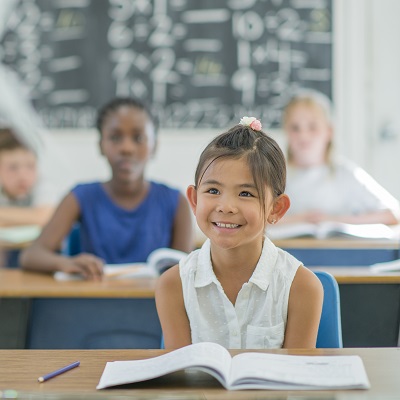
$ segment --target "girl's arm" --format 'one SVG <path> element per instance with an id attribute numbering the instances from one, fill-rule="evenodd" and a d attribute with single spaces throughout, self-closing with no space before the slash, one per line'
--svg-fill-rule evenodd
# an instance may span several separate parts
<path id="1" fill-rule="evenodd" d="M 32 206 L 24 207 L 6 206 L 0 208 L 0 226 L 6 226 L 33 225 L 38 225 L 42 226 L 46 224 L 49 220 L 54 211 L 54 207 L 50 205 L 43 205 L 41 206 Z"/>
<path id="2" fill-rule="evenodd" d="M 393 211 L 389 209 L 381 210 L 372 212 L 355 215 L 349 215 L 337 216 L 330 218 L 330 220 L 342 222 L 352 224 L 370 224 L 379 223 L 389 225 L 394 225 L 400 222 L 398 217 Z"/>
<path id="3" fill-rule="evenodd" d="M 288 313 L 288 317 L 283 348 L 315 348 L 322 309 L 323 299 L 323 288 L 321 283 L 317 277 L 309 270 L 303 266 L 299 266 L 291 287 L 289 298 Z"/>
<path id="4" fill-rule="evenodd" d="M 326 221 L 332 221 L 353 224 L 370 224 L 379 223 L 389 225 L 397 224 L 400 222 L 398 217 L 391 209 L 381 210 L 375 211 L 354 215 L 332 215 L 323 213 L 319 211 L 310 211 L 302 213 L 290 215 L 285 215 L 279 222 L 280 224 L 301 223 L 303 222 L 308 223 L 318 223 Z"/>
<path id="5" fill-rule="evenodd" d="M 165 349 L 176 349 L 191 344 L 191 340 L 190 327 L 184 304 L 181 281 L 179 273 L 179 266 L 176 265 L 162 274 L 158 280 L 155 293 L 155 297 L 158 315 L 160 320 L 164 337 Z"/>
<path id="6" fill-rule="evenodd" d="M 78 220 L 80 213 L 79 205 L 74 195 L 70 192 L 62 201 L 54 213 L 51 219 L 44 228 L 40 236 L 34 241 L 32 245 L 23 251 L 20 258 L 20 264 L 24 269 L 45 272 L 63 271 L 70 273 L 80 273 L 88 279 L 101 279 L 103 263 L 98 257 L 88 254 L 83 254 L 73 257 L 67 257 L 56 253 L 61 249 L 62 241 L 69 233 L 74 223 Z"/>
<path id="7" fill-rule="evenodd" d="M 180 192 L 179 199 L 179 203 L 174 222 L 173 235 L 172 239 L 171 248 L 179 250 L 187 253 L 191 252 L 194 248 L 194 233 L 192 221 L 192 214 L 187 200 Z"/>

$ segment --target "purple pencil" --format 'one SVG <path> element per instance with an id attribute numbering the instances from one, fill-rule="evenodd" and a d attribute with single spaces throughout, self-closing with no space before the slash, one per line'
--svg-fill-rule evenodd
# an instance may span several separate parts
<path id="1" fill-rule="evenodd" d="M 77 361 L 73 363 L 55 371 L 48 374 L 42 376 L 38 378 L 39 383 L 40 382 L 44 382 L 67 371 L 79 366 L 80 365 L 80 361 Z"/>

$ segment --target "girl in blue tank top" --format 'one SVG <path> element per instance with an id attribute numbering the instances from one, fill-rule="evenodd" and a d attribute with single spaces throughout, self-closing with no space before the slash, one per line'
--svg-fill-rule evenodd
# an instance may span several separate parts
<path id="1" fill-rule="evenodd" d="M 130 98 L 117 98 L 100 110 L 97 121 L 97 127 L 100 133 L 100 146 L 101 154 L 106 157 L 111 169 L 112 175 L 108 182 L 96 182 L 77 185 L 60 203 L 52 218 L 43 230 L 40 236 L 21 256 L 21 264 L 24 269 L 48 272 L 59 271 L 82 274 L 86 279 L 101 279 L 104 264 L 113 263 L 145 262 L 149 254 L 157 248 L 168 247 L 189 253 L 193 248 L 193 236 L 191 214 L 186 198 L 177 190 L 162 184 L 146 180 L 144 176 L 147 163 L 154 153 L 156 141 L 156 131 L 154 121 L 149 111 L 142 103 Z M 73 256 L 65 256 L 58 253 L 64 239 L 69 233 L 76 222 L 80 223 L 80 253 Z"/>

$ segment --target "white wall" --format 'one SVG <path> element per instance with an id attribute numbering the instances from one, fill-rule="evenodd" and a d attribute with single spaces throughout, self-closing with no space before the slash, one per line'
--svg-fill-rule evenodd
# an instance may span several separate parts
<path id="1" fill-rule="evenodd" d="M 335 101 L 338 117 L 336 133 L 338 151 L 358 163 L 396 197 L 400 200 L 400 184 L 397 172 L 400 168 L 400 48 L 398 41 L 400 34 L 400 26 L 398 18 L 400 14 L 400 0 L 335 0 L 336 13 L 335 18 Z"/>
<path id="2" fill-rule="evenodd" d="M 398 108 L 400 104 L 400 53 L 397 41 L 400 36 L 400 25 L 397 20 L 400 13 L 400 0 L 334 0 L 334 102 L 336 106 L 336 147 L 340 153 L 356 161 L 397 197 L 400 198 L 400 186 L 398 182 L 397 171 L 400 167 L 399 146 L 400 125 Z M 57 173 L 58 183 L 64 190 L 76 182 L 104 179 L 108 176 L 108 167 L 97 151 L 97 133 L 93 131 L 55 131 L 50 133 L 52 143 L 44 167 L 47 173 Z M 159 146 L 158 153 L 148 169 L 148 177 L 174 185 L 184 191 L 192 181 L 198 157 L 207 142 L 218 132 L 186 131 L 161 131 L 159 137 Z M 382 130 L 386 122 L 388 122 L 390 141 Z M 281 135 L 276 135 L 280 144 L 284 144 Z"/>
<path id="3" fill-rule="evenodd" d="M 223 131 L 210 131 L 186 130 L 178 133 L 168 130 L 161 130 L 158 134 L 158 146 L 155 157 L 148 165 L 147 178 L 163 182 L 179 188 L 184 194 L 188 185 L 193 184 L 195 171 L 200 154 L 209 141 Z M 62 181 L 59 185 L 63 187 L 79 182 L 107 179 L 110 175 L 108 165 L 104 158 L 100 155 L 98 147 L 98 134 L 96 130 L 78 131 L 57 130 L 52 133 L 54 145 L 60 150 L 63 158 L 70 167 L 63 171 Z M 278 132 L 272 132 L 273 137 L 277 140 L 280 145 L 285 146 L 281 136 Z"/>
<path id="4" fill-rule="evenodd" d="M 400 35 L 400 25 L 399 21 L 400 9 L 400 0 L 372 0 L 369 18 L 370 22 L 369 63 L 371 67 L 371 86 L 370 117 L 368 131 L 371 143 L 368 155 L 373 173 L 380 183 L 391 191 L 396 197 L 400 199 L 400 181 L 398 174 L 400 167 L 400 46 L 398 42 Z"/>

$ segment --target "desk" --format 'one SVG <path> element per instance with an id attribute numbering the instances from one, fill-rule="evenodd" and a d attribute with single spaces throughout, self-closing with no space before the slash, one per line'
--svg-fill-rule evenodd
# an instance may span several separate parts
<path id="1" fill-rule="evenodd" d="M 7 269 L 0 269 L 0 296 L 2 303 L 8 309 L 0 313 L 5 318 L 13 317 L 16 307 L 25 310 L 25 325 L 18 320 L 14 326 L 14 336 L 19 337 L 18 345 L 9 347 L 45 348 L 49 349 L 56 348 L 160 348 L 161 329 L 154 301 L 155 279 L 119 280 L 105 280 L 101 282 L 81 281 L 58 282 L 50 275 Z M 0 324 L 0 338 L 13 334 L 9 324 Z M 28 332 L 25 338 L 24 332 Z"/>
<path id="2" fill-rule="evenodd" d="M 316 349 L 314 350 L 277 350 L 268 352 L 284 354 L 315 355 L 358 355 L 362 357 L 371 385 L 370 390 L 326 391 L 271 391 L 259 390 L 227 391 L 213 378 L 202 372 L 190 373 L 180 372 L 148 382 L 97 391 L 95 389 L 107 361 L 116 360 L 132 360 L 156 356 L 166 352 L 162 350 L 96 350 L 92 351 L 60 350 L 0 350 L 0 390 L 11 389 L 32 394 L 38 396 L 49 396 L 53 393 L 64 394 L 64 398 L 81 395 L 105 398 L 116 398 L 116 396 L 129 396 L 129 398 L 154 399 L 253 399 L 269 398 L 282 399 L 328 398 L 332 400 L 336 398 L 360 400 L 365 399 L 381 399 L 388 395 L 398 399 L 400 391 L 400 382 L 398 375 L 400 364 L 400 349 Z M 36 381 L 39 375 L 55 370 L 76 360 L 82 361 L 79 367 L 41 384 Z M 238 350 L 231 353 L 237 354 Z"/>
<path id="3" fill-rule="evenodd" d="M 150 341 L 141 345 L 158 348 L 161 332 L 154 302 L 155 279 L 125 280 L 111 280 L 99 282 L 81 281 L 58 282 L 48 275 L 26 272 L 19 270 L 0 269 L 0 321 L 5 322 L 0 324 L 0 348 L 92 348 L 129 347 L 133 345 L 131 341 L 131 334 L 126 327 L 140 328 L 141 336 L 146 335 L 145 326 L 149 326 Z M 374 274 L 366 267 L 316 267 L 312 269 L 324 270 L 333 274 L 339 283 L 341 300 L 343 339 L 345 347 L 397 346 L 400 320 L 400 275 L 392 274 Z M 112 342 L 107 336 L 93 336 L 96 331 L 104 331 L 104 327 L 112 328 L 115 323 Z M 84 333 L 82 338 L 79 333 L 81 329 Z"/>
<path id="4" fill-rule="evenodd" d="M 376 274 L 367 267 L 314 267 L 310 269 L 329 272 L 335 277 L 339 285 L 340 292 L 342 323 L 343 341 L 345 347 L 358 347 L 377 346 L 390 347 L 398 345 L 400 320 L 400 274 L 392 273 L 384 273 Z"/>
<path id="5" fill-rule="evenodd" d="M 20 250 L 25 248 L 29 246 L 32 242 L 33 241 L 27 241 L 15 243 L 16 242 L 5 241 L 0 239 L 0 249 L 5 250 Z"/>
<path id="6" fill-rule="evenodd" d="M 0 240 L 0 267 L 4 266 L 8 266 L 10 268 L 18 268 L 18 263 L 19 257 L 21 250 L 29 246 L 31 242 L 16 243 L 4 241 Z"/>
<path id="7" fill-rule="evenodd" d="M 346 239 L 340 238 L 321 239 L 307 238 L 298 238 L 296 239 L 273 240 L 275 245 L 287 251 L 300 260 L 308 267 L 319 266 L 363 266 L 381 262 L 391 261 L 400 258 L 400 243 L 399 239 L 362 239 L 350 238 Z"/>
<path id="8" fill-rule="evenodd" d="M 14 268 L 18 267 L 18 262 L 20 251 L 30 245 L 35 238 L 39 235 L 41 228 L 36 225 L 27 225 L 23 226 L 0 227 L 0 250 L 3 254 L 3 258 L 0 263 L 0 266 L 6 266 L 10 268 Z"/>

